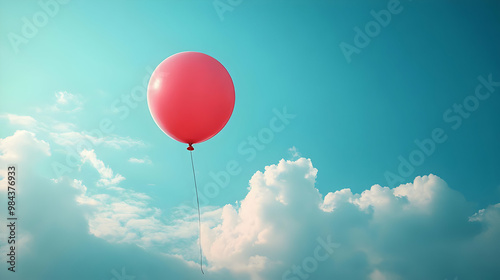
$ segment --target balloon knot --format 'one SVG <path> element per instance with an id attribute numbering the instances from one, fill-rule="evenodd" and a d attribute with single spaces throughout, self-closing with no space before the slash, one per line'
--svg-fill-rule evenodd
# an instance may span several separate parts
<path id="1" fill-rule="evenodd" d="M 194 148 L 190 142 L 188 149 L 187 147 L 187 150 L 192 151 L 194 150 Z"/>

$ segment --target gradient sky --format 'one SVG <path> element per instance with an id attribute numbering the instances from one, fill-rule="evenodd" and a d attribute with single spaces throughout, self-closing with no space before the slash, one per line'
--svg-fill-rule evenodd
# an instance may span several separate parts
<path id="1" fill-rule="evenodd" d="M 494 84 L 500 80 L 500 3 L 496 1 L 209 1 L 14 1 L 0 0 L 0 169 L 17 162 L 26 191 L 19 190 L 20 212 L 26 215 L 27 225 L 18 232 L 25 241 L 20 246 L 19 272 L 13 277 L 2 263 L 0 274 L 12 279 L 113 279 L 112 270 L 124 267 L 138 279 L 155 279 L 174 270 L 179 280 L 198 278 L 196 242 L 197 225 L 193 215 L 193 188 L 189 157 L 185 145 L 172 140 L 158 128 L 149 114 L 143 85 L 153 70 L 164 58 L 182 51 L 199 51 L 217 58 L 231 74 L 236 90 L 236 103 L 232 117 L 224 129 L 209 141 L 196 145 L 194 155 L 205 214 L 207 279 L 282 279 L 286 270 L 312 253 L 318 236 L 330 234 L 341 247 L 328 261 L 335 265 L 320 263 L 309 279 L 427 279 L 497 279 L 500 271 L 490 264 L 499 254 L 487 249 L 500 244 L 500 172 L 500 87 Z M 397 9 L 363 46 L 357 46 L 357 27 L 364 30 L 381 10 Z M 268 131 L 269 122 L 284 110 L 295 116 L 268 140 L 253 147 L 249 140 Z M 239 171 L 212 198 L 206 186 L 218 182 L 209 175 L 225 171 L 227 163 L 238 163 Z M 429 154 L 420 153 L 417 143 L 431 138 L 436 129 L 444 135 Z M 425 157 L 408 172 L 400 172 L 401 159 L 410 161 L 417 152 Z M 425 254 L 449 259 L 435 268 Z M 396 217 L 390 212 L 410 211 L 405 202 L 421 210 Z M 290 212 L 286 215 L 274 203 L 283 197 Z M 346 57 L 340 46 L 349 44 L 358 51 Z M 263 224 L 269 225 L 249 236 L 242 233 Z M 422 239 L 411 237 L 420 226 L 425 228 Z M 389 242 L 404 233 L 397 250 Z M 256 199 L 262 195 L 277 195 L 273 202 Z M 400 177 L 396 183 L 387 180 L 389 172 Z M 64 242 L 47 232 L 53 230 L 66 238 Z M 259 180 L 260 172 L 279 180 Z M 405 258 L 399 249 L 408 247 L 411 257 Z M 239 244 L 254 241 L 236 250 L 228 244 Z M 101 250 L 101 258 L 92 256 L 91 250 Z M 394 188 L 405 183 L 413 191 Z M 479 92 L 483 98 L 475 97 L 477 85 L 483 85 Z M 494 80 L 489 91 L 483 80 Z M 471 259 L 452 259 L 467 253 Z M 32 21 L 43 22 L 30 31 Z M 7 205 L 3 189 L 1 203 Z M 39 217 L 35 213 L 59 216 Z M 89 146 L 76 144 L 97 141 Z M 414 219 L 416 224 L 401 222 Z M 2 223 L 5 208 L 1 206 Z"/>

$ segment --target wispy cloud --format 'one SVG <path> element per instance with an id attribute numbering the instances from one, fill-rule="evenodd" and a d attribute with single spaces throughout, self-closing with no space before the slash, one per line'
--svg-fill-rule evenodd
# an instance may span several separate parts
<path id="1" fill-rule="evenodd" d="M 104 145 L 113 148 L 117 149 L 128 148 L 139 146 L 144 146 L 144 143 L 140 140 L 133 139 L 130 137 L 124 137 L 115 135 L 101 136 L 96 136 L 86 132 L 71 131 L 69 132 L 51 132 L 50 136 L 55 143 L 62 146 L 75 146 L 76 143 L 80 143 L 95 146 Z"/>
<path id="2" fill-rule="evenodd" d="M 66 91 L 59 91 L 54 93 L 54 104 L 43 107 L 37 107 L 36 110 L 39 113 L 45 112 L 60 113 L 72 113 L 80 111 L 83 109 L 83 104 L 84 104 L 82 96 L 77 94 L 70 93 Z"/>
<path id="3" fill-rule="evenodd" d="M 128 162 L 132 163 L 141 164 L 152 164 L 151 160 L 147 157 L 143 158 L 138 158 L 132 157 L 128 159 Z"/>
<path id="4" fill-rule="evenodd" d="M 29 128 L 36 127 L 37 122 L 33 117 L 29 116 L 24 116 L 12 114 L 4 114 L 0 115 L 0 118 L 4 118 L 8 120 L 10 124 L 18 126 L 28 127 Z"/>
<path id="5" fill-rule="evenodd" d="M 293 159 L 297 159 L 301 156 L 298 150 L 295 146 L 292 147 L 288 149 L 288 150 L 292 158 Z"/>
<path id="6" fill-rule="evenodd" d="M 71 183 L 71 186 L 79 191 L 79 193 L 76 197 L 76 201 L 80 204 L 87 205 L 96 206 L 100 204 L 100 200 L 105 197 L 107 197 L 107 195 L 100 195 L 95 197 L 101 199 L 96 199 L 88 196 L 87 193 L 87 188 L 83 183 L 81 180 L 74 179 Z M 59 180 L 52 180 L 56 183 L 58 183 L 61 181 Z"/>
<path id="7" fill-rule="evenodd" d="M 73 112 L 81 110 L 83 107 L 83 101 L 81 96 L 79 95 L 73 94 L 66 91 L 60 91 L 55 93 L 56 101 L 56 103 L 54 107 L 52 107 L 54 110 L 59 111 Z"/>
<path id="8" fill-rule="evenodd" d="M 100 181 L 99 179 L 98 185 L 105 186 L 112 186 L 116 185 L 126 179 L 122 175 L 118 174 L 119 173 L 115 174 L 110 167 L 105 166 L 102 160 L 98 160 L 94 150 L 84 150 L 80 152 L 82 164 L 88 162 L 96 169 L 100 176 Z"/>

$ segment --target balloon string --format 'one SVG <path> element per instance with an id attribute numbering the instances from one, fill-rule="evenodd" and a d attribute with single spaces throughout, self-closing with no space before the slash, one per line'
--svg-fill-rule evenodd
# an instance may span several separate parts
<path id="1" fill-rule="evenodd" d="M 199 228 L 199 238 L 200 258 L 200 266 L 202 274 L 204 274 L 203 267 L 203 255 L 202 251 L 201 234 L 201 217 L 199 201 L 197 185 L 194 165 L 192 151 L 191 149 L 190 152 L 192 167 L 195 188 L 197 201 L 198 216 Z"/>

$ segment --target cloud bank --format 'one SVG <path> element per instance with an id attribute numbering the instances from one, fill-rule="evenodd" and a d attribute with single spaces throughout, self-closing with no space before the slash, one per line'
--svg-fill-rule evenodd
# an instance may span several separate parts
<path id="1" fill-rule="evenodd" d="M 459 193 L 448 186 L 445 181 L 435 175 L 419 176 L 411 183 L 392 188 L 375 185 L 360 194 L 353 194 L 349 188 L 327 193 L 324 198 L 315 186 L 315 181 L 318 171 L 314 168 L 310 159 L 301 158 L 295 161 L 282 160 L 276 165 L 267 166 L 264 172 L 256 172 L 250 181 L 249 193 L 237 206 L 229 205 L 223 207 L 221 223 L 215 227 L 204 229 L 203 242 L 206 256 L 213 269 L 225 268 L 234 272 L 250 275 L 252 279 L 441 279 L 457 277 L 461 279 L 496 279 L 499 271 L 495 263 L 500 256 L 497 249 L 500 245 L 500 204 L 490 206 L 475 213 L 474 207 Z M 318 238 L 325 240 L 329 238 L 339 245 L 325 262 L 311 260 L 314 255 L 313 249 L 318 246 Z"/>
<path id="2" fill-rule="evenodd" d="M 322 195 L 316 185 L 316 176 L 321 176 L 310 159 L 300 158 L 296 160 L 282 160 L 255 173 L 249 181 L 248 194 L 238 203 L 204 209 L 202 242 L 207 266 L 205 279 L 374 279 L 497 279 L 500 272 L 496 262 L 500 257 L 500 204 L 478 209 L 436 175 L 418 176 L 412 182 L 393 188 L 374 185 L 358 195 L 347 188 Z M 196 261 L 197 231 L 196 216 L 192 212 L 163 213 L 147 195 L 118 187 L 126 176 L 119 175 L 103 162 L 93 150 L 83 150 L 80 154 L 81 162 L 92 167 L 99 176 L 97 180 L 63 177 L 51 180 L 38 173 L 39 167 L 47 165 L 51 155 L 49 142 L 37 138 L 34 132 L 18 131 L 0 141 L 0 167 L 14 162 L 22 167 L 24 181 L 19 190 L 23 197 L 19 215 L 25 220 L 19 232 L 19 255 L 24 257 L 14 278 L 4 269 L 0 270 L 1 279 L 110 279 L 123 272 L 140 279 L 195 279 L 200 276 Z M 4 253 L 7 243 L 1 239 L 0 248 Z"/>
<path id="3" fill-rule="evenodd" d="M 301 158 L 295 161 L 282 160 L 276 165 L 267 166 L 264 172 L 257 171 L 249 182 L 249 191 L 246 197 L 235 205 L 229 204 L 219 209 L 212 209 L 204 217 L 202 244 L 210 273 L 228 271 L 232 275 L 254 279 L 423 279 L 445 279 L 458 275 L 475 277 L 476 270 L 487 279 L 494 279 L 496 271 L 494 258 L 483 260 L 467 257 L 471 255 L 485 256 L 498 254 L 490 245 L 499 244 L 499 212 L 500 204 L 475 212 L 473 206 L 459 193 L 449 188 L 443 180 L 434 175 L 418 177 L 412 182 L 392 189 L 376 185 L 360 194 L 353 194 L 349 188 L 329 193 L 323 197 L 315 186 L 315 180 L 318 172 L 309 159 Z M 156 245 L 187 260 L 196 260 L 196 256 L 191 253 L 197 248 L 193 239 L 197 222 L 191 217 L 168 222 L 162 221 L 160 209 L 148 208 L 148 201 L 136 198 L 112 203 L 89 220 L 93 234 L 109 241 L 130 242 L 149 248 Z M 317 241 L 335 245 L 325 261 L 310 262 L 315 248 L 322 244 Z M 184 248 L 174 245 L 186 240 L 194 242 Z"/>

